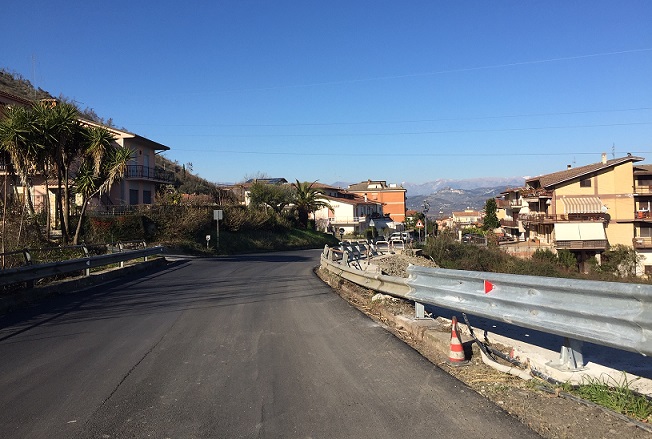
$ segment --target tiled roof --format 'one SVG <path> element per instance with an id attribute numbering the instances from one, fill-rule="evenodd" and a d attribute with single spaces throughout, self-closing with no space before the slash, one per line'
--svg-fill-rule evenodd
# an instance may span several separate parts
<path id="1" fill-rule="evenodd" d="M 531 182 L 539 181 L 540 187 L 549 188 L 563 182 L 584 176 L 628 162 L 635 162 L 644 160 L 645 158 L 629 155 L 625 157 L 609 160 L 604 163 L 600 162 L 566 170 L 534 177 L 526 180 L 526 184 L 532 186 Z"/>

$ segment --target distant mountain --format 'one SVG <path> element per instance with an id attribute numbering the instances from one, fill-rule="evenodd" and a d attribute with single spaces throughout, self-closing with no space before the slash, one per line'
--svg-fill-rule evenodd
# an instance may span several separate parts
<path id="1" fill-rule="evenodd" d="M 447 187 L 427 195 L 407 196 L 406 206 L 408 210 L 413 210 L 422 211 L 424 201 L 427 201 L 430 206 L 428 217 L 450 216 L 453 211 L 461 211 L 466 209 L 481 210 L 483 209 L 487 199 L 497 197 L 506 187 L 501 185 L 496 187 L 489 187 L 469 189 L 458 189 Z"/>
<path id="2" fill-rule="evenodd" d="M 516 187 L 523 186 L 525 181 L 526 177 L 485 177 L 477 178 L 456 180 L 448 179 L 441 179 L 419 184 L 406 182 L 402 184 L 407 191 L 407 197 L 432 194 L 442 189 L 447 188 L 461 189 L 468 190 L 482 188 L 491 188 L 502 187 L 501 191 L 508 187 Z"/>
<path id="3" fill-rule="evenodd" d="M 430 206 L 428 217 L 437 217 L 441 215 L 448 216 L 454 211 L 460 211 L 468 208 L 476 210 L 483 209 L 487 199 L 495 197 L 507 188 L 523 186 L 527 177 L 485 177 L 479 178 L 454 180 L 450 179 L 441 179 L 419 184 L 406 182 L 400 183 L 407 191 L 407 197 L 406 206 L 408 210 L 416 210 L 421 211 L 423 207 L 423 202 L 427 200 Z M 345 182 L 334 182 L 331 186 L 347 188 L 350 183 Z"/>

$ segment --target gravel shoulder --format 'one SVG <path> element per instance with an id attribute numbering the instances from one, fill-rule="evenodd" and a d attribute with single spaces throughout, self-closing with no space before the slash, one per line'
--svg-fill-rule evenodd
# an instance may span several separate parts
<path id="1" fill-rule="evenodd" d="M 347 282 L 319 270 L 318 275 L 333 287 L 340 296 L 373 319 L 383 324 L 390 331 L 410 345 L 435 365 L 451 374 L 483 396 L 495 403 L 545 438 L 585 439 L 626 437 L 630 439 L 652 438 L 652 428 L 645 424 L 634 422 L 623 416 L 590 403 L 568 397 L 539 379 L 528 381 L 498 371 L 483 363 L 478 347 L 473 344 L 473 354 L 467 367 L 450 367 L 446 362 L 448 353 L 403 327 L 400 322 L 415 315 L 412 303 L 379 295 L 372 291 Z M 424 258 L 404 255 L 393 255 L 374 260 L 374 264 L 379 266 L 385 275 L 407 277 L 406 269 L 409 264 L 435 266 L 433 262 Z M 442 331 L 450 333 L 450 326 L 442 325 Z"/>

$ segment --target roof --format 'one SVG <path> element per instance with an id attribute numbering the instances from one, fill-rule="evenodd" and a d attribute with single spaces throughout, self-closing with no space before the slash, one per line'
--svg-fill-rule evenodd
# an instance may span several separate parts
<path id="1" fill-rule="evenodd" d="M 472 211 L 466 210 L 468 211 L 454 211 L 452 212 L 453 216 L 460 217 L 465 216 L 469 216 L 473 217 L 477 216 L 481 216 L 481 212 L 477 211 Z"/>
<path id="2" fill-rule="evenodd" d="M 348 186 L 348 190 L 353 191 L 396 191 L 398 190 L 403 191 L 407 191 L 403 187 L 397 184 L 388 184 L 383 180 L 369 180 L 354 184 Z"/>
<path id="3" fill-rule="evenodd" d="M 289 182 L 284 178 L 252 178 L 254 179 L 249 179 L 244 183 L 246 184 L 250 184 L 260 182 L 258 183 L 271 184 L 285 184 Z"/>
<path id="4" fill-rule="evenodd" d="M 102 127 L 114 134 L 118 137 L 123 138 L 131 138 L 137 140 L 142 143 L 150 147 L 155 150 L 162 150 L 166 151 L 171 149 L 169 147 L 161 144 L 139 135 L 123 130 L 112 127 L 106 126 L 95 122 L 80 118 L 79 120 L 84 124 Z"/>
<path id="5" fill-rule="evenodd" d="M 384 205 L 384 203 L 377 201 L 370 200 L 366 200 L 361 196 L 352 194 L 353 196 L 349 198 L 339 197 L 334 197 L 327 195 L 321 195 L 320 197 L 328 200 L 345 204 L 362 205 Z"/>
<path id="6" fill-rule="evenodd" d="M 526 185 L 535 186 L 529 183 L 538 181 L 540 187 L 546 188 L 550 188 L 561 183 L 581 177 L 629 162 L 643 161 L 645 158 L 629 155 L 628 156 L 616 159 L 608 160 L 604 163 L 600 162 L 566 170 L 534 177 L 526 180 Z"/>
<path id="7" fill-rule="evenodd" d="M 636 165 L 634 168 L 634 174 L 645 175 L 647 175 L 652 174 L 652 165 Z"/>

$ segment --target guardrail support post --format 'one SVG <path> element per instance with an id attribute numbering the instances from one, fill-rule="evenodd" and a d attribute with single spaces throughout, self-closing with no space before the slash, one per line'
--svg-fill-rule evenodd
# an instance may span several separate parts
<path id="1" fill-rule="evenodd" d="M 575 371 L 584 369 L 583 356 L 581 350 L 582 346 L 582 342 L 574 339 L 566 338 L 564 340 L 564 344 L 561 349 L 559 360 L 547 363 L 547 365 L 556 369 L 564 371 Z"/>
<path id="2" fill-rule="evenodd" d="M 415 318 L 418 319 L 425 319 L 425 311 L 424 306 L 423 304 L 418 302 L 414 302 L 415 306 Z"/>

